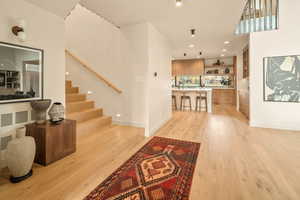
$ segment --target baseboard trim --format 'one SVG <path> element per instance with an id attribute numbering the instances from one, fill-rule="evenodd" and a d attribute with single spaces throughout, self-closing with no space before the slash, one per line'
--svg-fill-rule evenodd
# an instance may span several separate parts
<path id="1" fill-rule="evenodd" d="M 296 131 L 300 131 L 300 128 L 298 124 L 298 126 L 295 124 L 291 124 L 289 125 L 285 124 L 284 126 L 282 122 L 278 123 L 274 122 L 268 123 L 254 122 L 250 120 L 249 124 L 251 127 L 266 128 L 272 129 L 285 130 Z"/>
<path id="2" fill-rule="evenodd" d="M 144 124 L 135 122 L 128 122 L 115 120 L 114 119 L 113 124 L 115 124 L 123 126 L 130 126 L 134 127 L 147 129 L 146 128 L 146 126 Z M 148 137 L 152 136 L 153 135 L 168 122 L 172 118 L 170 117 L 166 119 L 165 120 L 158 124 L 148 132 L 148 135 L 146 130 L 145 132 L 145 136 Z"/>
<path id="3" fill-rule="evenodd" d="M 130 126 L 140 128 L 145 128 L 145 125 L 141 123 L 134 122 L 130 122 L 122 121 L 114 120 L 113 123 L 116 124 L 124 126 Z"/>
<path id="4" fill-rule="evenodd" d="M 149 137 L 153 135 L 167 123 L 171 120 L 171 117 L 170 117 L 166 119 L 165 120 L 158 124 L 151 130 L 150 129 L 149 135 L 146 135 L 146 137 Z"/>

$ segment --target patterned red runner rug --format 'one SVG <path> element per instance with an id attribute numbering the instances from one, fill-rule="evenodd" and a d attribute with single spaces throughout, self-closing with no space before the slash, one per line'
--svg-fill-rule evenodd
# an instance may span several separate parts
<path id="1" fill-rule="evenodd" d="M 188 200 L 194 171 L 200 146 L 200 143 L 191 142 L 165 138 L 159 137 L 154 137 L 135 154 L 87 196 L 84 200 Z"/>

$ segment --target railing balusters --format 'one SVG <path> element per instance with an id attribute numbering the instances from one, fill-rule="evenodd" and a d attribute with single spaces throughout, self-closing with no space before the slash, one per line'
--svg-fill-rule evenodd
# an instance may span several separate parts
<path id="1" fill-rule="evenodd" d="M 239 23 L 237 28 L 236 29 L 236 34 L 245 34 L 253 32 L 261 31 L 272 30 L 278 29 L 278 20 L 279 0 L 247 0 L 247 2 L 244 9 Z"/>

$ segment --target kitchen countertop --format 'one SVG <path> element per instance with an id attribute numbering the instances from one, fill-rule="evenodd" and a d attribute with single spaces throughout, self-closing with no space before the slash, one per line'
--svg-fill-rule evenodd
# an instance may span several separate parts
<path id="1" fill-rule="evenodd" d="M 172 88 L 173 91 L 211 91 L 214 89 L 210 88 Z"/>

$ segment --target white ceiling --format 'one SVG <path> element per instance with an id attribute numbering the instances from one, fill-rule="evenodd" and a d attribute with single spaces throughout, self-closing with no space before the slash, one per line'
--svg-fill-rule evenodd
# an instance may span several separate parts
<path id="1" fill-rule="evenodd" d="M 63 18 L 67 16 L 72 9 L 80 0 L 25 0 L 42 8 Z"/>
<path id="2" fill-rule="evenodd" d="M 173 49 L 173 58 L 183 58 L 183 54 L 187 53 L 187 58 L 195 58 L 199 51 L 203 52 L 202 57 L 211 57 L 220 56 L 224 47 L 228 50 L 225 56 L 233 55 L 235 51 L 248 38 L 235 36 L 234 33 L 235 27 L 238 22 L 245 4 L 245 0 L 183 0 L 183 7 L 175 7 L 175 0 L 81 0 L 81 4 L 102 16 L 116 25 L 121 27 L 126 25 L 143 22 L 150 22 L 164 35 L 169 39 Z M 196 37 L 192 38 L 189 31 L 192 27 L 196 29 Z M 224 41 L 231 41 L 230 45 L 224 45 Z M 188 48 L 189 44 L 194 44 L 195 48 Z"/>

